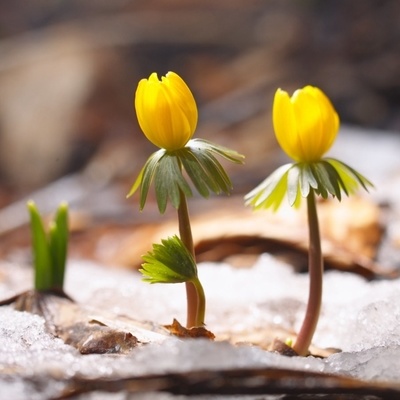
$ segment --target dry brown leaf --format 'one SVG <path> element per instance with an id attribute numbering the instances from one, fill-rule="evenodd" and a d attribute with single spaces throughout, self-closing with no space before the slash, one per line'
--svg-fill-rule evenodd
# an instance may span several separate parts
<path id="1" fill-rule="evenodd" d="M 198 327 L 186 328 L 181 325 L 175 318 L 171 325 L 165 325 L 164 327 L 172 334 L 181 338 L 206 338 L 214 341 L 215 336 L 212 332 L 203 327 Z"/>
<path id="2" fill-rule="evenodd" d="M 228 261 L 238 265 L 238 260 L 250 266 L 254 261 L 254 256 L 266 252 L 284 257 L 298 269 L 303 270 L 307 269 L 308 237 L 307 221 L 305 209 L 295 210 L 285 205 L 276 213 L 265 211 L 254 212 L 244 207 L 242 197 L 225 199 L 213 200 L 209 209 L 198 212 L 191 218 L 197 261 Z M 364 198 L 354 196 L 339 202 L 335 200 L 321 201 L 318 206 L 322 238 L 322 244 L 326 267 L 356 273 L 370 279 L 380 275 L 390 277 L 392 273 L 379 267 L 374 260 L 382 238 L 383 230 L 380 222 L 381 212 L 378 206 Z M 112 249 L 108 247 L 109 253 L 99 255 L 103 262 L 112 262 L 122 265 L 138 268 L 141 263 L 141 255 L 148 251 L 152 244 L 177 232 L 176 220 L 169 220 L 164 223 L 133 228 L 131 233 L 125 229 Z"/>

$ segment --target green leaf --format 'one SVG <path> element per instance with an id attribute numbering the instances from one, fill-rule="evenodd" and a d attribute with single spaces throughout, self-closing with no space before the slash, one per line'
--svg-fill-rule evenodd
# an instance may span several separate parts
<path id="1" fill-rule="evenodd" d="M 247 205 L 251 205 L 256 209 L 271 208 L 275 211 L 278 209 L 287 191 L 287 179 L 288 173 L 293 164 L 285 164 L 276 170 L 260 184 L 245 196 L 245 201 Z"/>
<path id="2" fill-rule="evenodd" d="M 193 152 L 202 164 L 206 170 L 208 174 L 213 181 L 215 185 L 216 189 L 212 190 L 218 195 L 221 191 L 227 194 L 229 194 L 232 188 L 232 183 L 229 177 L 222 166 L 219 162 L 209 150 L 200 151 L 194 148 Z"/>
<path id="3" fill-rule="evenodd" d="M 205 198 L 209 197 L 209 187 L 212 191 L 217 190 L 212 179 L 208 175 L 193 153 L 188 148 L 180 149 L 179 158 L 183 166 L 194 185 L 200 194 Z"/>
<path id="4" fill-rule="evenodd" d="M 281 204 L 284 198 L 287 193 L 287 179 L 288 173 L 285 173 L 279 181 L 273 192 L 271 194 L 269 202 L 265 203 L 267 204 L 269 208 L 270 206 L 274 212 L 277 211 Z"/>
<path id="5" fill-rule="evenodd" d="M 325 160 L 321 160 L 321 165 L 324 167 L 328 174 L 333 187 L 334 187 L 335 192 L 330 194 L 337 197 L 340 202 L 341 200 L 341 195 L 342 189 L 347 196 L 348 196 L 349 193 L 340 175 L 336 169 L 330 163 Z"/>
<path id="6" fill-rule="evenodd" d="M 337 197 L 340 202 L 342 195 L 342 191 L 347 195 L 354 192 L 360 186 L 368 191 L 368 187 L 373 187 L 373 185 L 369 180 L 352 168 L 338 160 L 329 158 L 312 163 L 305 163 L 287 164 L 282 166 L 275 171 L 258 186 L 245 196 L 246 205 L 252 205 L 254 209 L 267 208 L 272 208 L 275 210 L 279 207 L 285 194 L 287 195 L 290 206 L 299 207 L 302 197 L 307 197 L 311 190 L 325 199 L 330 195 Z"/>
<path id="7" fill-rule="evenodd" d="M 69 235 L 68 228 L 68 206 L 66 203 L 62 203 L 59 207 L 50 228 L 49 235 L 49 248 L 52 260 L 52 288 L 57 288 L 62 289 L 64 281 L 66 260 L 67 260 L 68 239 Z"/>
<path id="8" fill-rule="evenodd" d="M 330 158 L 324 160 L 331 165 L 337 172 L 341 179 L 343 187 L 345 191 L 350 194 L 355 192 L 360 186 L 368 192 L 368 188 L 374 186 L 368 179 L 351 167 L 344 163 L 338 160 Z"/>
<path id="9" fill-rule="evenodd" d="M 34 286 L 36 290 L 42 291 L 51 289 L 53 284 L 52 265 L 52 260 L 47 237 L 43 225 L 41 217 L 35 204 L 33 201 L 29 201 L 27 205 L 30 216 L 30 221 L 32 240 L 32 245 L 34 269 Z"/>
<path id="10" fill-rule="evenodd" d="M 157 169 L 155 173 L 155 188 L 158 207 L 161 214 L 165 212 L 168 199 L 169 199 L 174 208 L 179 209 L 181 192 L 187 196 L 191 196 L 192 192 L 188 184 L 184 178 L 181 170 L 178 157 L 175 153 L 165 153 L 165 155 L 159 160 Z"/>
<path id="11" fill-rule="evenodd" d="M 164 157 L 166 153 L 164 149 L 161 149 L 156 152 L 152 154 L 146 163 L 144 167 L 143 176 L 140 191 L 140 210 L 143 210 L 147 197 L 150 186 L 156 173 L 159 166 L 160 160 Z"/>
<path id="12" fill-rule="evenodd" d="M 210 191 L 214 192 L 216 195 L 222 192 L 229 194 L 232 187 L 232 184 L 228 176 L 222 166 L 209 149 L 205 148 L 199 148 L 191 146 L 188 146 L 176 152 L 184 168 L 198 191 L 202 196 L 208 198 Z"/>
<path id="13" fill-rule="evenodd" d="M 179 208 L 181 191 L 187 196 L 191 196 L 192 192 L 182 173 L 182 166 L 198 191 L 202 196 L 207 198 L 211 191 L 217 194 L 221 192 L 229 193 L 232 187 L 231 181 L 221 165 L 213 155 L 216 154 L 236 163 L 243 163 L 244 156 L 234 151 L 221 146 L 216 145 L 204 140 L 198 139 L 194 139 L 189 141 L 184 148 L 169 152 L 164 149 L 161 149 L 151 155 L 137 177 L 127 196 L 128 197 L 132 196 L 140 186 L 140 211 L 144 208 L 148 194 L 149 189 L 154 179 L 155 182 L 155 188 L 158 206 L 160 213 L 164 213 L 169 199 L 175 208 Z"/>
<path id="14" fill-rule="evenodd" d="M 313 172 L 308 163 L 299 163 L 300 171 L 299 184 L 300 182 L 300 191 L 303 198 L 307 197 L 310 192 L 311 188 L 313 189 L 317 189 L 318 187 L 318 183 L 314 176 Z"/>
<path id="15" fill-rule="evenodd" d="M 142 257 L 145 262 L 142 265 L 142 269 L 139 270 L 144 276 L 143 280 L 152 283 L 181 283 L 195 280 L 197 277 L 197 269 L 195 261 L 193 257 L 179 237 L 175 235 L 161 241 L 161 244 L 153 244 L 153 249 Z"/>
<path id="16" fill-rule="evenodd" d="M 316 193 L 320 192 L 323 198 L 327 198 L 329 194 L 338 197 L 339 201 L 341 198 L 341 194 L 340 187 L 338 181 L 338 175 L 335 170 L 330 170 L 327 168 L 327 164 L 322 161 L 314 164 L 314 165 L 317 176 L 317 180 L 319 184 Z"/>
<path id="17" fill-rule="evenodd" d="M 146 163 L 145 165 L 141 170 L 138 175 L 135 181 L 126 197 L 127 198 L 131 197 L 137 190 L 140 186 L 142 183 L 144 171 L 146 167 Z"/>
<path id="18" fill-rule="evenodd" d="M 319 188 L 315 189 L 316 194 L 321 195 L 324 199 L 328 199 L 328 194 L 329 192 L 326 186 L 327 183 L 329 183 L 328 179 L 328 175 L 324 169 L 321 170 L 318 166 L 320 164 L 316 163 L 311 163 L 313 164 L 309 164 L 312 172 L 315 178 L 318 183 L 318 187 Z"/>
<path id="19" fill-rule="evenodd" d="M 140 210 L 142 211 L 145 205 L 147 198 L 148 192 L 157 170 L 160 159 L 164 156 L 166 152 L 164 149 L 160 149 L 149 157 L 139 174 L 129 192 L 127 196 L 128 197 L 132 196 L 140 186 Z"/>
<path id="20" fill-rule="evenodd" d="M 297 198 L 299 194 L 299 181 L 301 170 L 301 169 L 298 164 L 294 164 L 289 170 L 288 172 L 287 179 L 287 195 L 290 206 L 293 206 L 296 202 Z"/>
<path id="21" fill-rule="evenodd" d="M 196 148 L 203 151 L 204 150 L 217 154 L 230 161 L 235 163 L 242 164 L 244 163 L 244 156 L 237 152 L 228 148 L 214 144 L 206 140 L 197 138 L 189 141 L 186 147 Z"/>
<path id="22" fill-rule="evenodd" d="M 127 197 L 132 196 L 140 186 L 140 210 L 144 209 L 150 187 L 153 181 L 155 182 L 155 189 L 158 207 L 161 214 L 165 212 L 168 199 L 170 199 L 173 206 L 178 209 L 180 202 L 180 189 L 187 197 L 192 195 L 191 189 L 183 177 L 178 158 L 174 152 L 168 152 L 163 149 L 161 149 L 151 155 L 143 168 L 139 174 Z"/>

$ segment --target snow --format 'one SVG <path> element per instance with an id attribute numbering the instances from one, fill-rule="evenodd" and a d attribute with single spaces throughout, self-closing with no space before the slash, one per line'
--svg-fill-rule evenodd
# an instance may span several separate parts
<path id="1" fill-rule="evenodd" d="M 369 282 L 356 275 L 334 271 L 325 273 L 323 308 L 314 343 L 318 347 L 334 347 L 343 351 L 323 359 L 308 357 L 289 358 L 248 345 L 234 346 L 226 341 L 216 342 L 205 340 L 181 340 L 171 338 L 162 343 L 143 346 L 125 356 L 111 355 L 84 355 L 46 332 L 43 319 L 38 316 L 15 311 L 9 305 L 0 308 L 0 398 L 37 399 L 52 397 L 63 389 L 63 383 L 48 376 L 120 377 L 154 373 L 177 372 L 205 369 L 212 370 L 228 368 L 257 367 L 282 367 L 343 374 L 369 381 L 374 380 L 391 382 L 400 380 L 400 289 L 399 280 Z M 268 255 L 262 255 L 254 266 L 248 269 L 236 269 L 224 264 L 204 263 L 199 266 L 199 272 L 207 297 L 207 327 L 217 335 L 225 331 L 259 330 L 271 323 L 296 331 L 302 321 L 308 289 L 308 274 L 296 274 L 292 268 Z M 185 297 L 183 285 L 152 285 L 142 282 L 138 273 L 103 267 L 89 262 L 74 260 L 69 263 L 65 290 L 80 303 L 98 309 L 132 317 L 136 319 L 155 321 L 161 324 L 171 323 L 173 318 L 185 321 Z M 32 273 L 26 268 L 14 264 L 14 273 L 22 277 L 12 290 L 17 291 L 29 281 Z M 92 394 L 90 398 L 115 400 L 123 397 L 119 394 Z M 47 377 L 39 387 L 32 385 L 28 378 L 33 375 Z M 175 397 L 165 394 L 153 394 L 149 398 L 169 399 Z M 2 285 L 0 295 L 9 294 Z M 11 266 L 0 266 L 0 273 Z"/>

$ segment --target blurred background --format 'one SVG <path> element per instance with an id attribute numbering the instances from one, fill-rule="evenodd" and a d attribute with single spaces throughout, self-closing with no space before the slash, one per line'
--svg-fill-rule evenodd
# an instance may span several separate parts
<path id="1" fill-rule="evenodd" d="M 38 0 L 33 2 L 17 1 L 0 3 L 0 167 L 1 184 L 9 195 L 29 192 L 65 174 L 81 170 L 106 142 L 109 151 L 122 144 L 122 153 L 130 160 L 126 172 L 131 178 L 153 148 L 144 140 L 138 128 L 132 103 L 137 81 L 155 71 L 162 75 L 172 69 L 184 78 L 194 93 L 201 111 L 197 136 L 207 137 L 246 153 L 248 168 L 260 158 L 268 162 L 265 151 L 274 145 L 269 114 L 276 87 L 291 91 L 308 84 L 320 86 L 332 100 L 344 123 L 394 130 L 400 130 L 400 3 L 395 0 L 312 1 L 274 0 L 200 0 L 139 0 L 135 1 L 119 0 Z"/>
<path id="2" fill-rule="evenodd" d="M 122 208 L 130 210 L 133 218 L 138 218 L 137 199 L 125 200 L 125 196 L 144 162 L 155 149 L 139 131 L 133 106 L 133 97 L 138 81 L 155 71 L 162 75 L 171 70 L 182 76 L 194 93 L 201 114 L 196 136 L 210 139 L 246 155 L 246 167 L 227 165 L 237 194 L 245 194 L 282 161 L 282 152 L 278 150 L 272 129 L 270 113 L 274 94 L 278 86 L 290 92 L 309 84 L 321 87 L 332 100 L 344 124 L 396 132 L 400 129 L 400 2 L 396 0 L 305 0 L 301 1 L 289 0 L 42 0 L 30 1 L 0 1 L 0 208 L 27 197 L 34 197 L 45 211 L 54 208 L 59 199 L 80 202 L 82 208 L 94 212 L 98 209 L 101 216 L 116 215 Z M 0 215 L 0 233 L 20 224 L 17 214 Z"/>

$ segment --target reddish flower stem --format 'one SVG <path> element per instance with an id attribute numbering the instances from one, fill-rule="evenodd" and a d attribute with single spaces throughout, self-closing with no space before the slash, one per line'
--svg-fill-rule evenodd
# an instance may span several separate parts
<path id="1" fill-rule="evenodd" d="M 322 300 L 323 278 L 323 262 L 319 229 L 318 217 L 316 207 L 315 195 L 312 189 L 307 198 L 309 233 L 309 274 L 310 278 L 309 295 L 306 313 L 304 320 L 293 348 L 298 354 L 303 356 L 307 355 L 309 347 L 316 329 L 320 312 Z"/>

